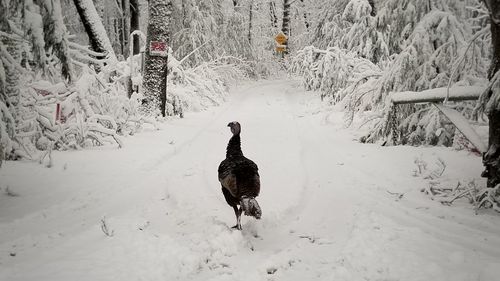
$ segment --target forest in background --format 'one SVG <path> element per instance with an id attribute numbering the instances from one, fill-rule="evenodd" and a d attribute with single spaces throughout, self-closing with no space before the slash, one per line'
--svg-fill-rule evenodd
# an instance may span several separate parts
<path id="1" fill-rule="evenodd" d="M 319 91 L 322 101 L 345 111 L 345 126 L 352 126 L 354 118 L 361 118 L 361 125 L 368 132 L 360 141 L 385 144 L 440 145 L 474 149 L 439 110 L 430 104 L 409 104 L 394 106 L 390 100 L 390 93 L 407 91 L 418 92 L 434 88 L 476 86 L 485 88 L 479 100 L 454 102 L 450 106 L 462 114 L 479 130 L 487 131 L 498 105 L 498 63 L 491 63 L 495 50 L 492 34 L 498 23 L 489 24 L 499 11 L 497 1 L 463 0 L 295 0 L 208 0 L 179 0 L 165 1 L 123 0 L 119 1 L 89 0 L 0 0 L 0 159 L 23 159 L 40 160 L 50 156 L 52 150 L 76 149 L 109 143 L 121 144 L 120 137 L 136 133 L 144 126 L 155 126 L 159 116 L 183 116 L 184 111 L 200 110 L 223 103 L 229 87 L 236 81 L 276 77 L 286 73 L 300 76 L 307 90 Z M 148 44 L 155 35 L 168 43 L 168 60 L 149 55 Z M 497 149 L 491 146 L 484 160 L 487 170 L 496 165 Z M 281 31 L 287 36 L 286 51 L 277 53 L 275 37 Z"/>

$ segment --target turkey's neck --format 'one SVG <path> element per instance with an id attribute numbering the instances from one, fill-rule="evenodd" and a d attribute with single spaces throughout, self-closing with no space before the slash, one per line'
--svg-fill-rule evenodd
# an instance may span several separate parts
<path id="1" fill-rule="evenodd" d="M 234 135 L 233 135 L 229 141 L 227 148 L 226 154 L 226 158 L 238 156 L 243 156 L 243 154 L 241 150 L 241 144 L 240 135 L 238 134 Z"/>

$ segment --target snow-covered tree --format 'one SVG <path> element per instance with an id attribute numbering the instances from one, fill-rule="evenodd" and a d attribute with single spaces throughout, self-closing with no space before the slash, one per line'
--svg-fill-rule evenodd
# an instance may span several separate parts
<path id="1" fill-rule="evenodd" d="M 325 9 L 321 12 L 319 21 L 311 40 L 314 45 L 323 48 L 335 46 L 352 51 L 355 51 L 358 55 L 368 59 L 375 63 L 389 56 L 388 44 L 383 32 L 379 28 L 377 18 L 372 13 L 373 7 L 368 0 L 342 0 L 336 2 L 332 5 L 325 5 Z"/>
<path id="2" fill-rule="evenodd" d="M 250 29 L 254 30 L 259 27 L 255 24 L 257 16 L 254 9 L 260 4 L 256 1 L 231 2 L 220 0 L 201 1 L 199 0 L 182 0 L 174 5 L 172 32 L 172 44 L 174 51 L 174 55 L 178 58 L 183 60 L 183 65 L 188 66 L 195 66 L 205 61 L 209 61 L 217 59 L 223 56 L 242 57 L 252 61 L 255 57 L 253 53 L 251 40 L 249 36 Z M 252 20 L 249 19 L 252 14 Z"/>
<path id="3" fill-rule="evenodd" d="M 172 44 L 174 47 L 174 55 L 180 59 L 190 55 L 184 63 L 189 66 L 195 66 L 203 61 L 208 61 L 217 58 L 218 41 L 216 35 L 218 27 L 218 23 L 222 22 L 224 16 L 221 10 L 221 1 L 217 0 L 208 1 L 186 0 L 182 0 L 180 4 L 172 6 L 175 9 L 172 15 Z M 192 52 L 196 49 L 196 52 Z"/>

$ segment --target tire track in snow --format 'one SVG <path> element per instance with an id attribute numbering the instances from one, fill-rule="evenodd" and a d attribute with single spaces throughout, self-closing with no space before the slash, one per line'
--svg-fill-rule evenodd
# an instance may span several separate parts
<path id="1" fill-rule="evenodd" d="M 288 209 L 288 215 L 287 220 L 289 224 L 292 220 L 296 220 L 298 215 L 302 212 L 308 201 L 310 200 L 309 187 L 311 183 L 309 177 L 309 173 L 305 165 L 304 165 L 306 157 L 306 145 L 304 138 L 301 134 L 299 128 L 297 118 L 297 110 L 296 97 L 292 95 L 296 95 L 297 89 L 285 89 L 285 98 L 288 105 L 287 114 L 292 116 L 293 125 L 296 139 L 299 141 L 299 154 L 301 170 L 303 173 L 302 180 L 300 181 L 301 189 L 299 199 L 295 204 L 291 205 Z"/>

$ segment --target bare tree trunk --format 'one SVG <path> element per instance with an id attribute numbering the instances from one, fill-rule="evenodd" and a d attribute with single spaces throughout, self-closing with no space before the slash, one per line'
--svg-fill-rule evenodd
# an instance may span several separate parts
<path id="1" fill-rule="evenodd" d="M 168 44 L 170 40 L 170 22 L 172 10 L 172 5 L 171 0 L 149 0 L 149 16 L 147 38 L 147 48 L 145 62 L 145 68 L 143 82 L 145 93 L 145 100 L 143 101 L 144 109 L 148 114 L 153 114 L 159 109 L 162 116 L 166 116 L 166 90 L 167 66 L 168 56 L 156 56 L 151 53 L 151 46 L 158 44 Z"/>
<path id="2" fill-rule="evenodd" d="M 306 30 L 309 30 L 310 24 L 308 20 L 306 7 L 305 6 L 304 0 L 301 0 L 303 12 L 304 23 L 306 27 Z M 372 1 L 374 0 L 369 0 Z"/>
<path id="3" fill-rule="evenodd" d="M 282 31 L 288 38 L 290 34 L 290 0 L 284 0 L 283 20 L 282 23 Z M 284 54 L 288 54 L 289 50 L 288 49 L 288 40 L 287 40 L 284 45 L 286 46 L 285 49 Z"/>
<path id="4" fill-rule="evenodd" d="M 498 110 L 498 106 L 493 106 L 487 113 L 489 121 L 489 136 L 488 149 L 483 158 L 483 165 L 485 166 L 485 170 L 482 175 L 487 178 L 487 187 L 494 187 L 500 183 L 500 111 Z M 488 77 L 491 81 L 496 72 L 500 70 L 500 0 L 485 0 L 486 3 L 490 12 L 490 23 L 491 27 L 493 55 Z M 497 88 L 496 91 L 490 91 L 489 98 L 496 98 L 492 95 L 499 95 L 500 92 Z"/>
<path id="5" fill-rule="evenodd" d="M 269 3 L 270 7 L 270 11 L 271 23 L 274 28 L 277 28 L 278 26 L 278 20 L 276 14 L 276 7 L 274 1 L 270 1 Z"/>
<path id="6" fill-rule="evenodd" d="M 131 11 L 130 4 L 131 6 L 130 0 L 122 0 L 122 9 L 123 13 L 122 22 L 122 37 L 121 44 L 122 53 L 126 58 L 128 55 L 130 42 L 128 42 L 131 31 Z"/>
<path id="7" fill-rule="evenodd" d="M 130 24 L 131 32 L 140 29 L 139 22 L 140 15 L 139 6 L 139 1 L 137 0 L 130 0 L 130 12 L 131 10 Z M 140 50 L 140 40 L 139 35 L 134 35 L 132 41 L 133 39 L 133 55 L 139 54 Z"/>
<path id="8" fill-rule="evenodd" d="M 90 0 L 74 0 L 74 2 L 85 29 L 90 41 L 92 49 L 97 52 L 106 53 L 109 60 L 111 64 L 114 64 L 117 60 L 115 53 L 113 50 L 112 45 L 107 34 L 103 24 L 100 18 L 92 1 Z"/>
<path id="9" fill-rule="evenodd" d="M 251 36 L 253 16 L 253 12 L 254 0 L 252 0 L 250 1 L 249 12 L 249 19 L 248 36 L 248 41 L 251 48 L 252 45 L 252 40 Z"/>
<path id="10" fill-rule="evenodd" d="M 289 36 L 290 30 L 290 0 L 284 0 L 283 18 L 282 25 L 282 30 L 285 35 Z"/>
<path id="11" fill-rule="evenodd" d="M 375 5 L 375 0 L 368 0 L 369 3 L 372 9 L 370 15 L 372 16 L 376 16 L 377 11 Z"/>

